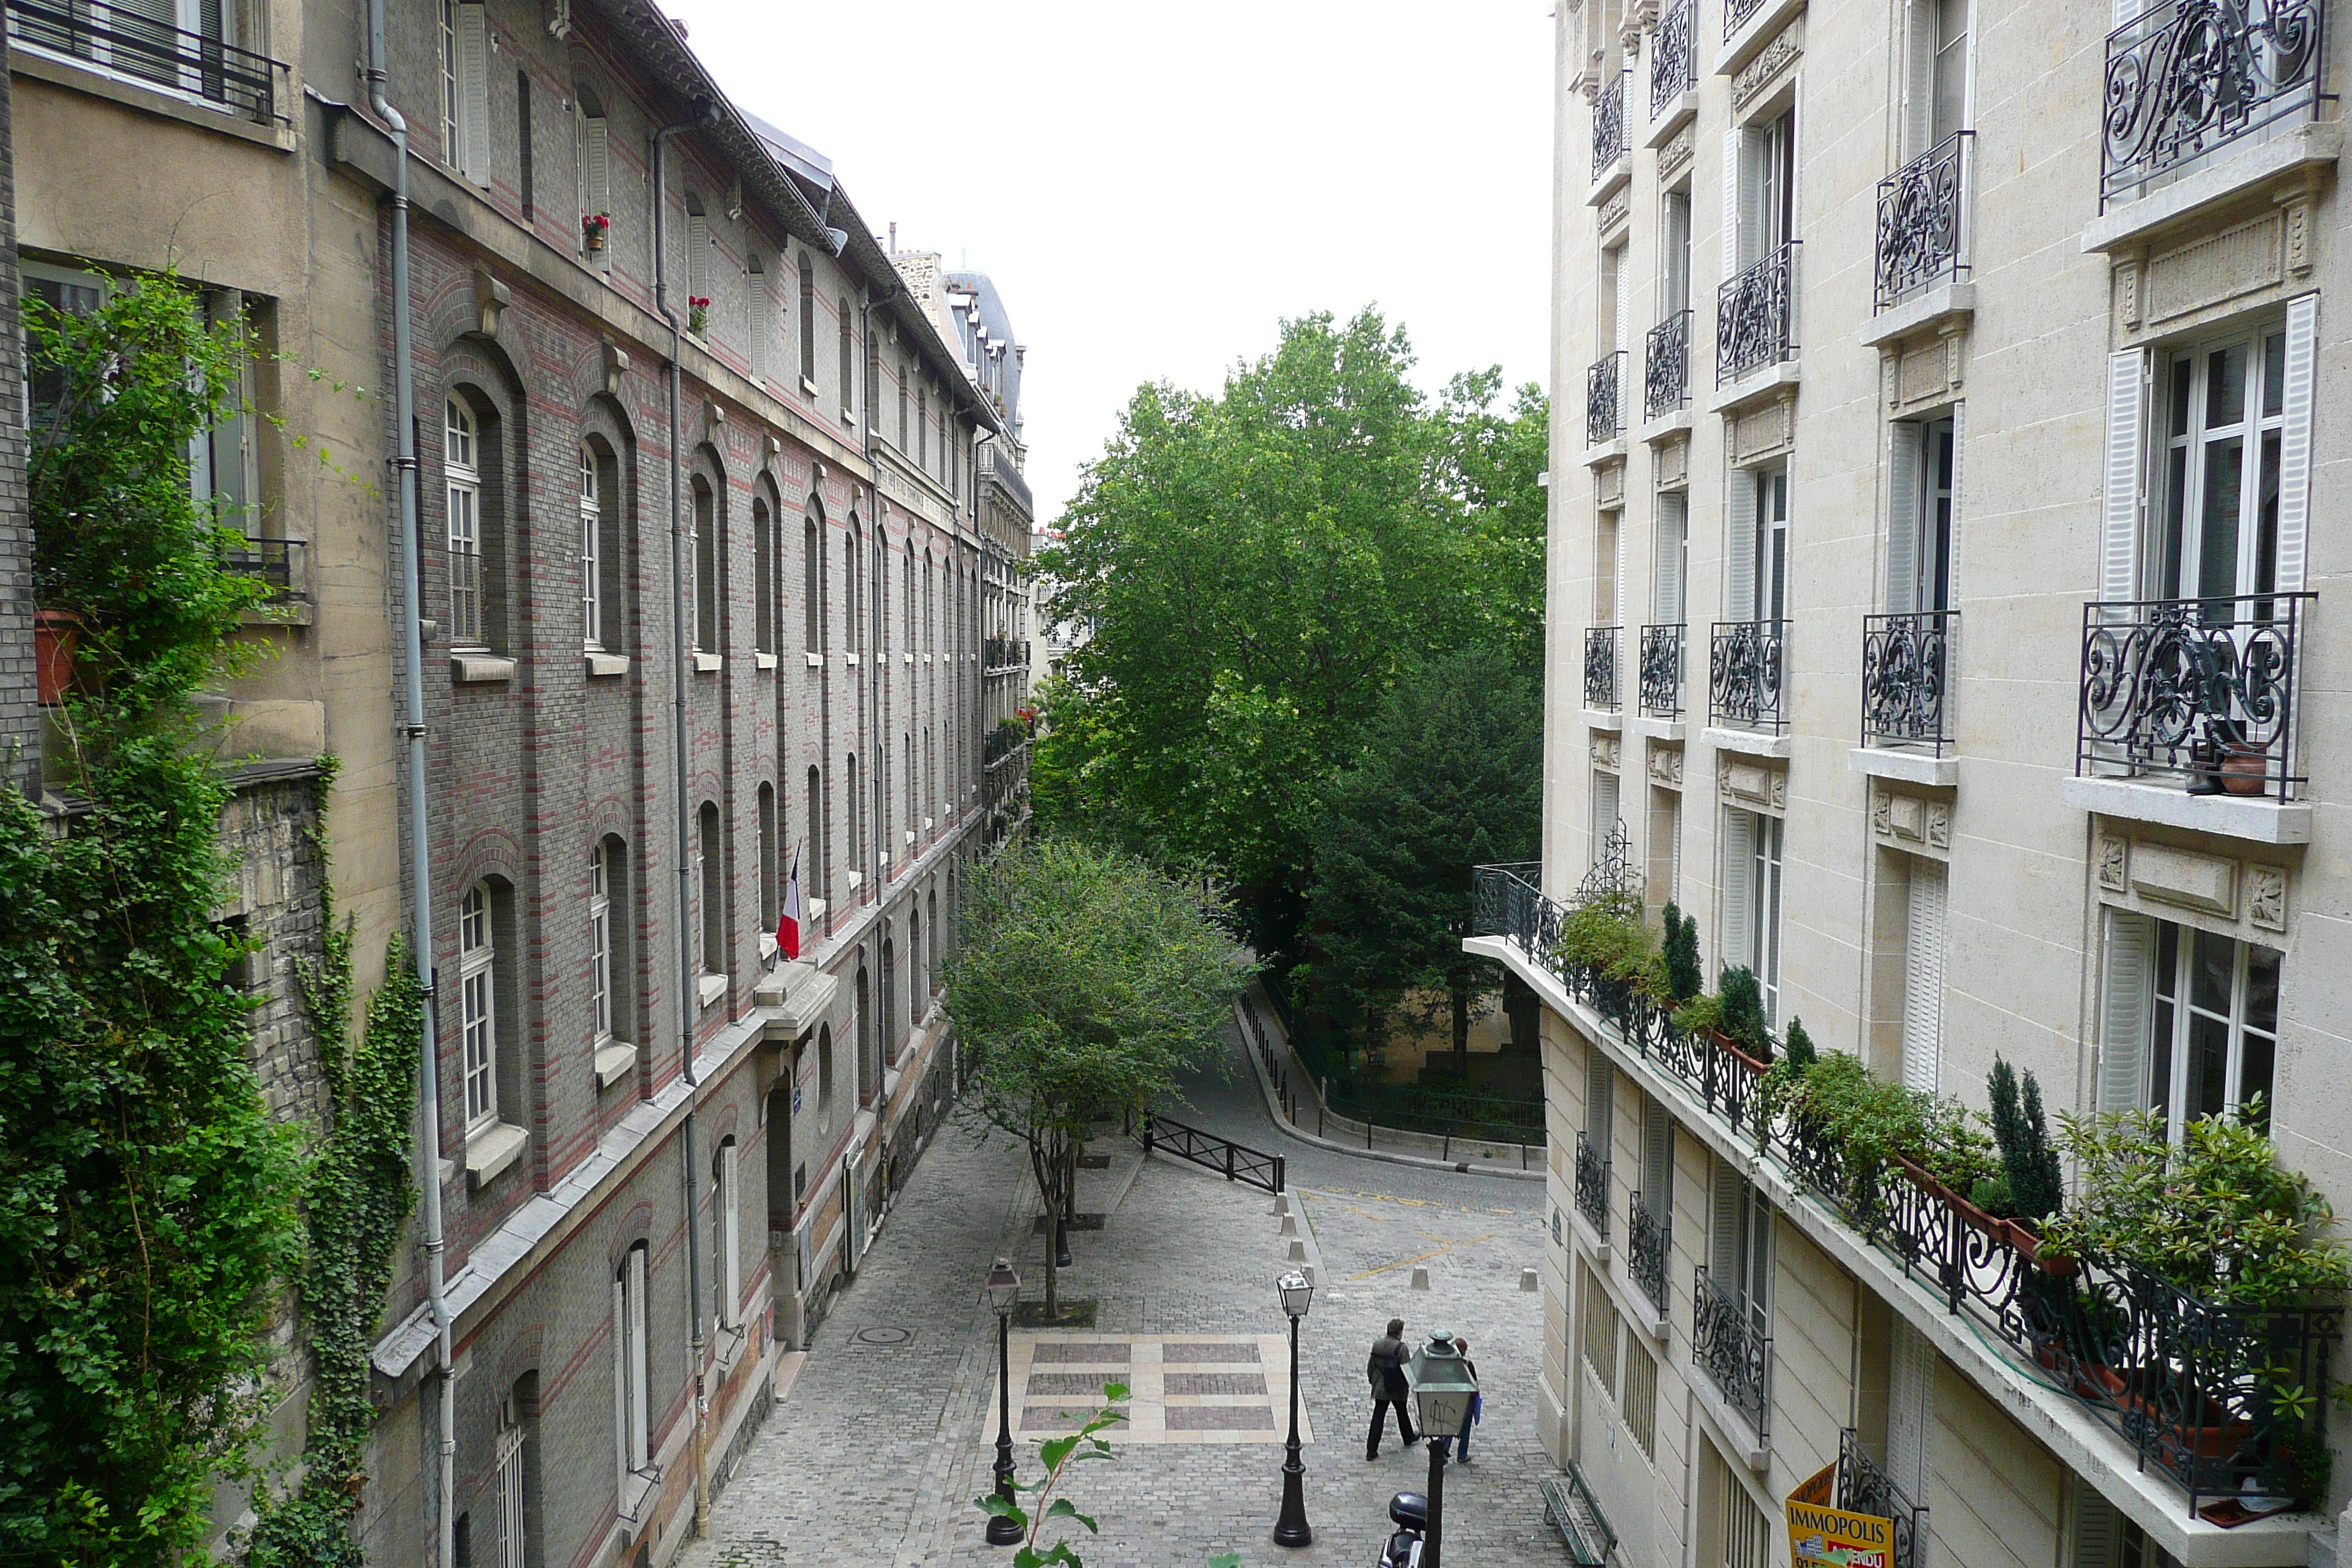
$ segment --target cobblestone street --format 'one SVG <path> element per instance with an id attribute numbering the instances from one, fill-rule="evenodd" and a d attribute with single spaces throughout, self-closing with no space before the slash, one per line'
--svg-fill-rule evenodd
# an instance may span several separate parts
<path id="1" fill-rule="evenodd" d="M 1436 1328 L 1466 1337 L 1487 1394 L 1469 1467 L 1447 1467 L 1448 1560 L 1469 1568 L 1565 1563 L 1565 1552 L 1543 1520 L 1536 1481 L 1549 1468 L 1531 1434 L 1541 1297 L 1519 1289 L 1520 1269 L 1540 1260 L 1542 1184 L 1401 1166 L 1308 1149 L 1275 1130 L 1237 1046 L 1232 1080 L 1194 1083 L 1181 1115 L 1290 1159 L 1290 1180 L 1323 1280 L 1302 1337 L 1301 1381 L 1314 1436 L 1304 1450 L 1313 1547 L 1284 1552 L 1268 1540 L 1279 1501 L 1281 1447 L 1259 1433 L 1228 1441 L 1114 1441 L 1115 1459 L 1079 1468 L 1070 1493 L 1103 1531 L 1078 1547 L 1091 1567 L 1199 1563 L 1215 1551 L 1240 1550 L 1245 1563 L 1373 1563 L 1385 1535 L 1388 1495 L 1426 1484 L 1426 1448 L 1401 1451 L 1391 1431 L 1378 1461 L 1364 1461 L 1366 1349 L 1390 1316 L 1403 1316 L 1415 1343 Z M 1042 1295 L 1045 1261 L 1025 1163 L 1009 1141 L 940 1132 L 850 1286 L 816 1334 L 806 1361 L 712 1511 L 711 1539 L 688 1548 L 687 1564 L 983 1563 L 1010 1558 L 982 1542 L 985 1518 L 970 1501 L 989 1486 L 995 1429 L 995 1323 L 978 1289 L 991 1257 L 1010 1250 L 1024 1279 L 1024 1300 Z M 1075 1337 L 1279 1335 L 1285 1325 L 1273 1291 L 1289 1248 L 1271 1197 L 1162 1155 L 1138 1162 L 1130 1140 L 1104 1139 L 1113 1168 L 1083 1175 L 1079 1209 L 1110 1208 L 1102 1231 L 1074 1232 L 1063 1294 L 1101 1304 L 1093 1332 Z M 1034 1439 L 1015 1449 L 1024 1479 L 1035 1475 Z M 1279 1422 L 1282 1367 L 1266 1368 Z M 1409 1288 L 1416 1266 L 1429 1271 L 1426 1290 Z"/>

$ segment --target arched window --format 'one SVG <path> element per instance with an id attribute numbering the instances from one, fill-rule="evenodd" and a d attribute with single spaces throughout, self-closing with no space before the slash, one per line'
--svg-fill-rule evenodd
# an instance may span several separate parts
<path id="1" fill-rule="evenodd" d="M 629 1248 L 613 1283 L 613 1331 L 617 1485 L 625 1496 L 633 1476 L 649 1469 L 649 1408 L 647 1294 L 649 1255 L 647 1243 L 638 1242 Z"/>
<path id="2" fill-rule="evenodd" d="M 856 344 L 851 302 L 845 295 L 838 301 L 839 378 L 840 411 L 845 423 L 852 422 L 856 410 L 856 394 L 854 385 Z"/>
<path id="3" fill-rule="evenodd" d="M 869 981 L 866 970 L 861 965 L 856 973 L 855 987 L 856 1013 L 856 1041 L 859 1102 L 863 1104 L 870 1100 L 879 1077 L 874 1067 L 875 1024 L 871 1015 Z"/>
<path id="4" fill-rule="evenodd" d="M 807 845 L 812 868 L 811 880 L 819 898 L 826 901 L 829 914 L 832 895 L 829 881 L 830 847 L 827 832 L 829 804 L 821 768 L 813 765 L 807 770 L 805 804 Z"/>
<path id="5" fill-rule="evenodd" d="M 637 1057 L 630 1041 L 636 1037 L 633 1010 L 634 984 L 632 901 L 629 895 L 629 869 L 625 846 L 618 837 L 607 836 L 591 850 L 589 908 L 593 1064 L 600 1089 L 613 1087 L 629 1077 Z"/>
<path id="6" fill-rule="evenodd" d="M 858 889 L 869 868 L 864 836 L 864 810 L 857 757 L 854 752 L 845 760 L 845 783 L 846 807 L 846 846 L 853 889 Z"/>
<path id="7" fill-rule="evenodd" d="M 698 652 L 717 653 L 720 650 L 719 560 L 715 497 L 709 484 L 698 474 L 692 485 L 695 611 L 690 645 Z"/>
<path id="8" fill-rule="evenodd" d="M 777 648 L 775 630 L 775 548 L 773 514 L 764 496 L 754 499 L 752 513 L 755 586 L 755 647 L 758 652 L 773 654 Z"/>
<path id="9" fill-rule="evenodd" d="M 769 340 L 772 331 L 772 306 L 766 278 L 760 255 L 753 251 L 747 256 L 745 286 L 748 310 L 747 338 L 747 356 L 751 377 L 756 384 L 766 378 L 769 354 Z"/>
<path id="10" fill-rule="evenodd" d="M 859 593 L 864 540 L 857 518 L 851 514 L 845 560 L 845 630 L 848 651 L 854 655 L 863 651 L 866 620 L 864 604 Z"/>
<path id="11" fill-rule="evenodd" d="M 773 785 L 762 782 L 758 790 L 758 841 L 761 931 L 772 935 L 780 924 L 779 887 L 779 868 L 777 859 L 778 804 Z"/>
<path id="12" fill-rule="evenodd" d="M 834 1041 L 829 1023 L 821 1027 L 819 1035 L 818 1081 L 818 1104 L 820 1133 L 830 1131 L 835 1080 Z"/>
<path id="13" fill-rule="evenodd" d="M 483 605 L 483 544 L 478 433 L 473 413 L 455 396 L 446 402 L 445 463 L 447 548 L 449 556 L 451 641 L 455 647 L 486 647 Z"/>
<path id="14" fill-rule="evenodd" d="M 461 1023 L 467 1130 L 470 1134 L 499 1121 L 496 964 L 488 885 L 479 882 L 467 891 L 459 909 Z"/>
<path id="15" fill-rule="evenodd" d="M 730 1135 L 722 1139 L 715 1154 L 712 1174 L 714 1196 L 712 1249 L 716 1266 L 713 1270 L 714 1318 L 719 1326 L 730 1330 L 741 1327 L 740 1200 L 740 1152 L 737 1139 Z"/>
<path id="16" fill-rule="evenodd" d="M 716 805 L 707 802 L 700 807 L 697 844 L 698 879 L 701 901 L 700 924 L 701 969 L 705 974 L 721 974 L 727 972 L 729 959 L 724 903 L 724 872 L 720 814 Z"/>
<path id="17" fill-rule="evenodd" d="M 541 1562 L 538 1374 L 535 1371 L 522 1373 L 501 1402 L 494 1454 L 499 1568 L 533 1568 Z"/>
<path id="18" fill-rule="evenodd" d="M 601 651 L 604 647 L 604 617 L 602 500 L 599 468 L 594 453 L 584 442 L 579 449 L 580 558 L 583 618 L 583 647 Z"/>
<path id="19" fill-rule="evenodd" d="M 928 472 L 929 467 L 929 419 L 927 385 L 919 384 L 917 391 L 917 465 Z"/>
<path id="20" fill-rule="evenodd" d="M 815 394 L 816 353 L 815 293 L 814 263 L 810 252 L 803 248 L 799 254 L 798 268 L 800 329 L 800 373 L 805 393 L 813 397 Z"/>
<path id="21" fill-rule="evenodd" d="M 823 591 L 824 573 L 822 530 L 818 516 L 813 509 L 803 524 L 803 595 L 804 648 L 809 652 L 822 652 L 824 647 Z"/>
<path id="22" fill-rule="evenodd" d="M 614 1033 L 612 963 L 612 923 L 606 847 L 601 842 L 591 851 L 589 907 L 591 1010 L 594 1046 L 600 1049 L 609 1042 Z"/>

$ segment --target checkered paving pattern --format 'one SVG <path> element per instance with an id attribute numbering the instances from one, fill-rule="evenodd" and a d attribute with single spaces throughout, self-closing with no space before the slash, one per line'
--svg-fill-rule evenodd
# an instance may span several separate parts
<path id="1" fill-rule="evenodd" d="M 1101 1389 L 1108 1383 L 1125 1384 L 1130 1390 L 1114 1436 L 1125 1443 L 1279 1443 L 1286 1436 L 1288 1373 L 1286 1341 L 1280 1335 L 1159 1335 L 1014 1334 L 1011 1345 L 1016 1441 L 1069 1432 L 1100 1406 Z M 1301 1441 L 1313 1442 L 1311 1420 L 1301 1400 Z"/>

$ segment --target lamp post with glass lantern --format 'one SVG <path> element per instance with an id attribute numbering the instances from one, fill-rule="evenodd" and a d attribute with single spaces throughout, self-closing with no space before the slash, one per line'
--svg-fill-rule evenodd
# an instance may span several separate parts
<path id="1" fill-rule="evenodd" d="M 1020 1293 L 1021 1279 L 1006 1258 L 998 1258 L 986 1277 L 985 1289 L 999 1323 L 1000 1380 L 1000 1427 L 996 1441 L 995 1494 L 1007 1504 L 1014 1502 L 1013 1446 L 1009 1426 L 1009 1322 Z M 984 1534 L 989 1544 L 1001 1546 L 1020 1544 L 1024 1533 L 1018 1522 L 1004 1513 L 992 1514 Z"/>
<path id="2" fill-rule="evenodd" d="M 1477 1381 L 1449 1334 L 1437 1332 L 1412 1359 L 1405 1371 L 1413 1389 L 1423 1436 L 1430 1439 L 1429 1510 L 1421 1568 L 1441 1568 L 1443 1478 L 1448 1442 L 1465 1429 L 1478 1387 Z"/>
<path id="3" fill-rule="evenodd" d="M 1299 1433 L 1298 1339 L 1300 1322 L 1311 1305 L 1315 1287 L 1303 1272 L 1293 1269 L 1277 1280 L 1277 1293 L 1290 1325 L 1289 1426 L 1280 1513 L 1272 1536 L 1275 1543 L 1286 1547 L 1303 1547 L 1312 1543 L 1313 1532 L 1306 1516 L 1303 1499 L 1303 1465 Z"/>

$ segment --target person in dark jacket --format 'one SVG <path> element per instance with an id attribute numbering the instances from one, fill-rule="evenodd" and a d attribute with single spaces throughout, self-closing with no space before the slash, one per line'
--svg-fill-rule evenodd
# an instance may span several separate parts
<path id="1" fill-rule="evenodd" d="M 1385 1334 L 1372 1343 L 1366 1368 L 1373 1399 L 1372 1419 L 1367 1443 L 1367 1461 L 1377 1459 L 1387 1410 L 1393 1405 L 1401 1440 L 1408 1447 L 1418 1439 L 1412 1426 L 1408 1404 L 1410 1390 L 1404 1369 L 1409 1354 L 1402 1339 L 1404 1324 L 1402 1319 L 1391 1319 Z"/>
<path id="2" fill-rule="evenodd" d="M 1465 1464 L 1470 1461 L 1469 1446 L 1472 1427 L 1482 1416 L 1483 1396 L 1482 1393 L 1473 1394 L 1470 1406 L 1458 1436 L 1454 1439 L 1438 1439 L 1439 1445 L 1448 1450 L 1449 1458 Z M 1477 1380 L 1475 1364 L 1468 1356 L 1468 1341 L 1456 1335 L 1454 1342 L 1455 1348 L 1462 1355 L 1465 1366 L 1474 1383 Z"/>

